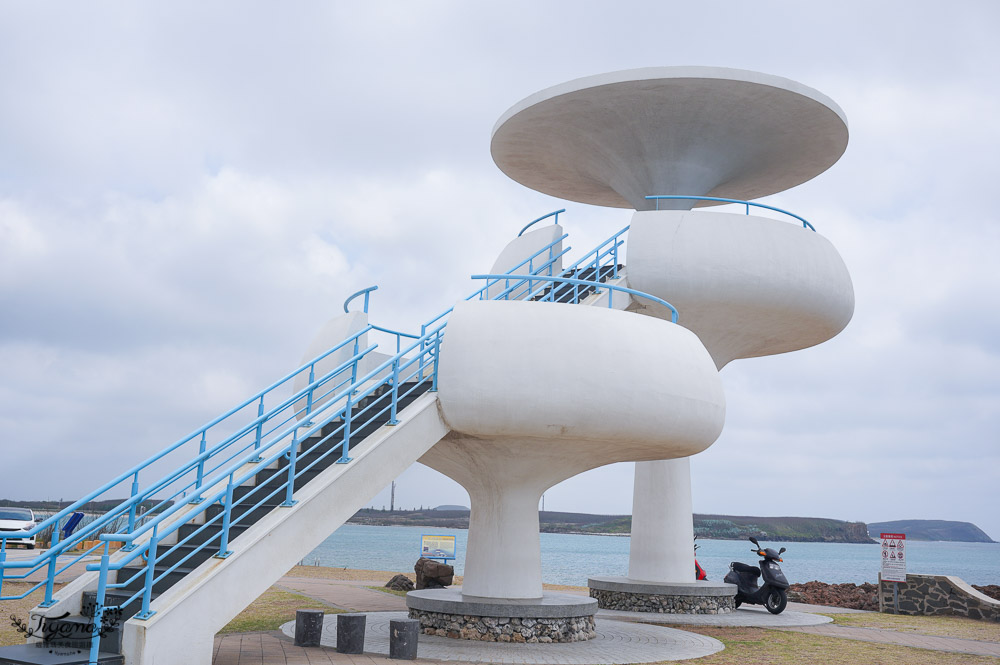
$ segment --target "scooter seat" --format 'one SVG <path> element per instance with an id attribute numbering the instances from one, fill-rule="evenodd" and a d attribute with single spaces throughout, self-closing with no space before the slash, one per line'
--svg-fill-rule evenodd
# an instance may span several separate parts
<path id="1" fill-rule="evenodd" d="M 757 577 L 761 576 L 761 572 L 758 567 L 745 564 L 738 562 L 732 562 L 731 565 L 734 570 L 739 573 L 750 573 Z"/>

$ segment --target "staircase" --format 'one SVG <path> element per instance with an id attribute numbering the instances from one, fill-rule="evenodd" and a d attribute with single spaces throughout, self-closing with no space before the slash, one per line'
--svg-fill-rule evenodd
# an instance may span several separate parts
<path id="1" fill-rule="evenodd" d="M 421 325 L 420 335 L 403 334 L 367 323 L 369 291 L 365 289 L 364 327 L 263 391 L 39 524 L 28 536 L 53 526 L 53 546 L 29 560 L 5 561 L 8 536 L 0 536 L 0 599 L 19 598 L 44 587 L 46 599 L 31 613 L 36 632 L 25 645 L 0 648 L 0 665 L 38 663 L 210 663 L 212 638 L 218 630 L 448 432 L 436 406 L 437 367 L 450 309 Z M 561 270 L 562 238 L 547 241 L 503 274 L 487 276 L 487 285 L 467 298 L 580 303 L 600 289 L 630 290 L 610 285 L 619 275 L 618 250 L 627 226 L 565 270 Z M 130 498 L 60 542 L 57 530 L 75 509 L 130 484 Z M 85 574 L 55 593 L 53 583 L 69 554 L 75 563 L 99 555 L 100 563 L 90 563 Z M 21 579 L 42 570 L 46 578 L 18 596 L 3 596 L 3 581 Z M 367 337 L 380 331 L 394 337 L 396 354 L 377 354 Z M 141 479 L 164 467 L 167 459 L 179 460 L 173 470 L 143 484 Z M 78 554 L 77 545 L 96 538 L 99 542 Z M 530 235 L 517 238 L 518 247 L 530 246 Z M 303 387 L 284 397 L 295 380 Z M 156 502 L 144 515 L 139 508 Z M 113 553 L 111 543 L 124 544 Z"/>

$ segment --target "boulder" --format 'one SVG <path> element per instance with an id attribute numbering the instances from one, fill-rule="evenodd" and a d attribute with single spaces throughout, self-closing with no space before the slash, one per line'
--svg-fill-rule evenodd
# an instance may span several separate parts
<path id="1" fill-rule="evenodd" d="M 403 574 L 397 574 L 388 581 L 385 585 L 386 588 L 399 591 L 412 591 L 415 587 L 413 581 Z"/>
<path id="2" fill-rule="evenodd" d="M 452 584 L 454 580 L 454 570 L 453 566 L 421 557 L 416 563 L 414 567 L 416 575 L 416 584 L 415 588 L 419 590 L 423 589 L 444 588 Z"/>

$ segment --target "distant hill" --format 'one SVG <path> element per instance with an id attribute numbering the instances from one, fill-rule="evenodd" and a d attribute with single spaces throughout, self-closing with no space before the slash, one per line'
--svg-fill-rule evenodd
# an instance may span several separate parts
<path id="1" fill-rule="evenodd" d="M 789 517 L 756 517 L 695 514 L 694 519 L 695 534 L 703 538 L 741 540 L 752 536 L 772 541 L 860 543 L 871 543 L 865 524 L 821 518 Z M 443 528 L 468 528 L 469 513 L 467 509 L 450 511 L 437 509 L 402 511 L 387 511 L 375 509 L 362 509 L 350 519 L 350 523 L 386 526 L 425 526 Z M 631 515 L 603 515 L 547 511 L 539 511 L 540 530 L 544 533 L 584 533 L 606 535 L 629 535 L 631 530 Z"/>
<path id="2" fill-rule="evenodd" d="M 898 520 L 892 521 L 868 524 L 868 532 L 871 537 L 878 538 L 880 533 L 905 533 L 908 540 L 929 541 L 973 542 L 990 543 L 995 542 L 984 532 L 973 523 L 943 520 Z"/>

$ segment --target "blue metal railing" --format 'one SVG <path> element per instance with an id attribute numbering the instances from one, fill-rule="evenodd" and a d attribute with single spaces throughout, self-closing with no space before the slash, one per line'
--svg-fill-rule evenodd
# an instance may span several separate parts
<path id="1" fill-rule="evenodd" d="M 553 223 L 558 225 L 558 215 L 565 212 L 565 209 L 560 209 L 538 218 L 529 223 L 518 232 L 518 237 L 522 236 L 530 227 L 539 222 L 550 217 L 554 217 Z"/>
<path id="2" fill-rule="evenodd" d="M 596 280 L 587 280 L 558 276 L 519 275 L 515 274 L 484 274 L 471 276 L 475 279 L 497 280 L 493 283 L 504 282 L 506 287 L 495 300 L 507 300 L 505 296 L 525 283 L 531 285 L 530 297 L 539 301 L 556 302 L 559 292 L 555 287 L 556 284 L 566 284 L 575 287 L 565 293 L 571 297 L 568 301 L 558 300 L 572 304 L 577 304 L 592 294 L 600 296 L 602 288 L 608 291 L 608 308 L 613 308 L 613 293 L 619 292 L 654 302 L 670 310 L 672 323 L 677 323 L 678 313 L 675 307 L 668 302 L 650 294 L 618 285 Z M 535 282 L 542 282 L 542 286 L 536 288 L 532 287 Z M 553 284 L 546 292 L 546 284 Z"/>
<path id="3" fill-rule="evenodd" d="M 361 290 L 353 294 L 346 299 L 343 305 L 344 312 L 349 313 L 348 307 L 351 301 L 361 295 L 364 295 L 364 304 L 363 309 L 364 313 L 368 313 L 369 307 L 369 300 L 371 292 L 378 289 L 377 284 Z"/>
<path id="4" fill-rule="evenodd" d="M 659 210 L 659 200 L 698 200 L 740 204 L 746 206 L 746 214 L 749 215 L 749 210 L 750 206 L 771 210 L 787 215 L 801 221 L 804 227 L 810 229 L 815 232 L 816 230 L 812 224 L 800 216 L 780 208 L 750 201 L 717 197 L 699 196 L 671 195 L 656 195 L 652 196 L 646 196 L 645 200 L 657 200 L 656 209 Z"/>
<path id="5" fill-rule="evenodd" d="M 350 435 L 388 412 L 388 425 L 396 425 L 399 402 L 424 384 L 436 391 L 439 351 L 450 308 L 422 325 L 418 336 L 369 325 L 229 411 L 28 530 L 0 535 L 0 600 L 23 598 L 44 586 L 46 595 L 41 607 L 54 605 L 53 585 L 56 575 L 101 550 L 101 564 L 87 566 L 88 570 L 99 571 L 98 598 L 92 623 L 99 628 L 107 591 L 127 587 L 132 581 L 144 576 L 142 588 L 116 607 L 124 607 L 141 598 L 140 620 L 153 615 L 149 607 L 153 586 L 217 539 L 219 557 L 229 556 L 229 531 L 239 519 L 284 492 L 284 505 L 292 505 L 296 479 L 334 451 L 340 451 L 339 463 L 349 463 Z M 129 481 L 131 497 L 59 542 L 60 522 L 86 503 Z M 569 248 L 556 249 L 568 234 L 564 234 L 512 268 L 510 273 L 526 268 L 529 276 L 551 276 Z M 396 337 L 396 354 L 363 375 L 359 365 L 378 345 L 361 348 L 364 334 L 378 330 Z M 28 559 L 6 562 L 7 543 L 39 533 L 51 527 L 53 532 L 51 548 Z M 234 499 L 234 490 L 282 458 L 288 461 L 287 470 L 279 468 L 274 475 L 283 474 L 282 482 L 251 505 L 248 497 L 272 487 L 269 481 Z M 181 449 L 187 450 L 185 462 L 142 489 L 139 475 Z M 220 534 L 203 542 L 164 570 L 156 571 L 156 563 L 189 543 L 213 524 L 220 526 Z M 224 509 L 162 552 L 162 541 L 219 502 Z M 47 566 L 46 577 L 20 594 L 3 597 L 3 580 L 22 580 Z M 316 364 L 338 351 L 351 355 L 324 375 L 316 377 Z M 338 437 L 342 439 L 305 467 L 297 466 L 297 459 Z M 108 583 L 108 572 L 122 570 L 137 560 L 142 564 L 131 577 Z M 308 376 L 305 386 L 282 399 L 276 394 L 301 376 Z M 370 293 L 378 287 L 370 287 L 353 294 L 343 305 L 346 312 L 350 301 L 363 294 L 367 313 Z M 125 542 L 120 559 L 110 562 L 110 542 Z M 82 542 L 98 537 L 99 543 L 79 552 L 70 553 Z M 301 451 L 299 446 L 318 433 L 318 442 Z M 386 404 L 376 411 L 372 408 L 383 401 L 372 396 L 390 394 Z M 92 638 L 92 658 L 96 658 L 100 635 Z M 247 510 L 234 520 L 232 508 L 247 505 Z M 466 299 L 488 296 L 488 285 Z M 155 502 L 143 515 L 138 507 Z M 25 570 L 20 575 L 8 575 L 7 570 Z M 57 561 L 60 555 L 70 555 L 67 563 Z M 502 296 L 510 300 L 512 292 L 509 288 Z M 187 449 L 197 444 L 197 454 Z M 333 425 L 325 436 L 322 428 Z"/>

